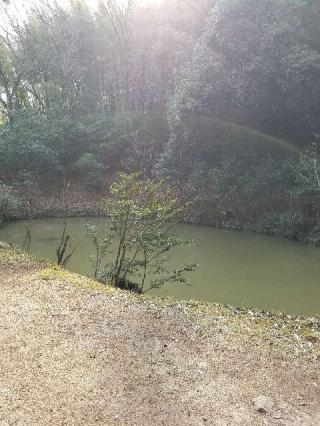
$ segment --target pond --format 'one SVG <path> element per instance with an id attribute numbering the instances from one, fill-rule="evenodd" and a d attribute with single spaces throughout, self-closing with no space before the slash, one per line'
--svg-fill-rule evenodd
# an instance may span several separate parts
<path id="1" fill-rule="evenodd" d="M 171 284 L 153 292 L 161 296 L 170 296 L 177 299 L 193 299 L 255 308 L 267 310 L 282 311 L 293 314 L 312 315 L 320 313 L 320 250 L 292 241 L 258 234 L 227 231 L 204 226 L 180 225 L 176 228 L 179 235 L 195 241 L 192 246 L 175 250 L 172 256 L 172 266 L 179 266 L 185 263 L 199 263 L 197 270 L 187 275 L 192 285 Z M 86 223 L 91 222 L 103 227 L 106 222 L 104 218 L 70 218 L 68 222 L 68 230 L 72 235 L 74 241 L 80 243 L 68 266 L 69 270 L 88 275 L 92 274 L 92 266 L 88 258 L 93 252 L 93 248 L 86 234 Z M 32 221 L 32 236 L 31 253 L 40 257 L 55 260 L 55 249 L 63 227 L 63 219 L 49 219 Z M 26 230 L 26 224 L 22 221 L 3 226 L 0 230 L 0 239 L 21 246 Z"/>

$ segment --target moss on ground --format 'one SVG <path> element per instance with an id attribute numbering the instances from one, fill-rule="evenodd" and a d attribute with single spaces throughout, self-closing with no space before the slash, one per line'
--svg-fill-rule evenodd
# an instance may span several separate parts
<path id="1" fill-rule="evenodd" d="M 26 254 L 17 250 L 13 249 L 9 244 L 4 243 L 0 241 L 0 263 L 4 263 L 8 264 L 9 263 L 21 262 L 30 261 L 30 257 Z"/>
<path id="2" fill-rule="evenodd" d="M 273 313 L 234 307 L 227 305 L 223 305 L 194 301 L 178 301 L 171 298 L 161 298 L 154 296 L 141 296 L 114 288 L 110 285 L 103 285 L 90 278 L 66 271 L 60 267 L 49 262 L 30 257 L 26 254 L 14 249 L 8 245 L 0 242 L 0 264 L 10 264 L 27 262 L 37 264 L 39 268 L 36 274 L 37 278 L 46 281 L 52 281 L 63 282 L 79 288 L 107 295 L 117 295 L 124 298 L 133 303 L 145 304 L 151 308 L 162 309 L 174 309 L 181 312 L 191 320 L 199 324 L 202 334 L 206 334 L 206 330 L 210 330 L 213 322 L 218 322 L 221 327 L 230 329 L 241 338 L 246 338 L 263 341 L 267 341 L 280 339 L 287 342 L 298 341 L 305 347 L 312 345 L 314 353 L 318 353 L 320 358 L 320 317 L 307 318 L 289 315 L 282 313 Z"/>
<path id="3" fill-rule="evenodd" d="M 111 286 L 101 284 L 87 277 L 77 274 L 69 272 L 56 265 L 51 265 L 40 270 L 37 274 L 40 279 L 47 281 L 52 281 L 50 280 L 59 281 L 63 281 L 69 283 L 74 286 L 85 289 L 104 293 L 105 294 L 114 294 L 117 290 Z"/>

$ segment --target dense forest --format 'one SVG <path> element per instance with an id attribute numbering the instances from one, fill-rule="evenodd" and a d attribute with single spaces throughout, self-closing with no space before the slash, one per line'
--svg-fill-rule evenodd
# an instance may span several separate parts
<path id="1" fill-rule="evenodd" d="M 320 171 L 319 143 L 320 123 L 320 6 L 318 0 L 168 0 L 144 4 L 134 1 L 101 0 L 94 9 L 84 0 L 70 0 L 70 2 L 37 2 L 25 12 L 17 14 L 13 4 L 2 2 L 0 20 L 0 218 L 4 220 L 26 216 L 41 216 L 43 205 L 61 200 L 67 184 L 70 199 L 79 201 L 98 197 L 118 171 L 140 171 L 146 176 L 169 176 L 190 205 L 185 220 L 236 229 L 247 229 L 318 242 Z"/>

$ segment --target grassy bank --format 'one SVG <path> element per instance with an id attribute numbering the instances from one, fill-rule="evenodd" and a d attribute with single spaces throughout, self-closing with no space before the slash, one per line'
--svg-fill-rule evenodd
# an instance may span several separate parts
<path id="1" fill-rule="evenodd" d="M 160 298 L 153 296 L 137 296 L 129 292 L 119 290 L 111 286 L 101 284 L 87 277 L 69 272 L 50 262 L 32 257 L 11 247 L 7 243 L 0 242 L 0 262 L 3 267 L 7 265 L 19 266 L 19 263 L 34 265 L 38 270 L 37 277 L 45 282 L 63 281 L 75 287 L 105 294 L 119 296 L 135 303 L 147 304 L 154 304 L 160 308 L 173 308 L 182 311 L 189 316 L 203 324 L 211 318 L 223 317 L 225 322 L 233 325 L 240 335 L 248 333 L 251 337 L 261 337 L 266 340 L 273 337 L 282 338 L 289 343 L 298 344 L 302 352 L 309 353 L 320 357 L 320 317 L 304 317 L 243 308 L 195 301 L 177 301 L 170 298 Z M 311 347 L 310 342 L 315 343 Z"/>

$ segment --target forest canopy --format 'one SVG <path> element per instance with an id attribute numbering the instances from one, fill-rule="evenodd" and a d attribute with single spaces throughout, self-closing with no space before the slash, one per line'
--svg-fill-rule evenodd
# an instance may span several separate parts
<path id="1" fill-rule="evenodd" d="M 49 1 L 35 3 L 23 20 L 9 14 L 11 9 L 3 5 L 1 19 L 0 72 L 1 114 L 11 122 L 22 114 L 44 119 L 72 117 L 90 113 L 113 114 L 120 111 L 165 111 L 169 104 L 185 111 L 201 113 L 225 120 L 240 123 L 302 144 L 319 132 L 320 84 L 320 45 L 319 22 L 320 6 L 317 1 L 289 0 L 243 0 L 219 1 L 199 0 L 155 2 L 144 8 L 134 1 L 120 2 L 114 0 L 100 1 L 97 10 L 90 9 L 84 0 L 72 0 L 66 9 L 65 3 Z"/>
<path id="2" fill-rule="evenodd" d="M 93 8 L 84 0 L 33 2 L 26 12 L 15 13 L 14 0 L 1 6 L 0 45 L 0 181 L 7 194 L 31 187 L 40 191 L 57 190 L 67 178 L 75 187 L 93 191 L 103 191 L 110 179 L 120 170 L 141 172 L 147 175 L 171 176 L 183 193 L 197 206 L 191 214 L 192 220 L 244 226 L 245 217 L 251 224 L 263 221 L 262 215 L 272 217 L 272 225 L 263 223 L 262 228 L 299 221 L 301 209 L 314 212 L 315 198 L 302 201 L 295 193 L 303 152 L 317 154 L 317 149 L 310 150 L 310 146 L 317 145 L 320 132 L 320 3 L 316 0 L 167 0 L 153 2 L 102 0 Z"/>

